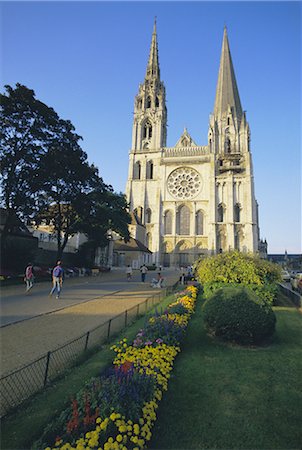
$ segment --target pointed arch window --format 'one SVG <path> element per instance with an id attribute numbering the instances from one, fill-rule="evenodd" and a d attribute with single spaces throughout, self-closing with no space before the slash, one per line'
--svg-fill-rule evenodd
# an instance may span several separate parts
<path id="1" fill-rule="evenodd" d="M 139 206 L 138 206 L 134 211 L 137 217 L 142 224 L 143 214 L 143 207 Z"/>
<path id="2" fill-rule="evenodd" d="M 151 98 L 152 97 L 148 96 L 146 102 L 146 107 L 147 109 L 151 108 Z"/>
<path id="3" fill-rule="evenodd" d="M 159 100 L 158 96 L 156 96 L 155 105 L 157 107 L 159 107 Z"/>
<path id="4" fill-rule="evenodd" d="M 152 213 L 151 209 L 149 207 L 146 211 L 146 223 L 149 223 L 147 224 L 151 223 Z"/>
<path id="5" fill-rule="evenodd" d="M 154 166 L 152 161 L 148 161 L 146 167 L 146 178 L 149 179 L 153 179 L 153 174 Z"/>
<path id="6" fill-rule="evenodd" d="M 204 233 L 204 216 L 203 211 L 199 210 L 196 214 L 196 235 L 203 235 Z"/>
<path id="7" fill-rule="evenodd" d="M 169 210 L 165 212 L 164 219 L 164 233 L 165 235 L 170 234 L 172 234 L 172 212 Z"/>
<path id="8" fill-rule="evenodd" d="M 143 137 L 144 139 L 148 139 L 152 137 L 152 124 L 148 121 L 144 124 L 143 133 Z"/>
<path id="9" fill-rule="evenodd" d="M 226 137 L 225 146 L 226 153 L 231 153 L 231 141 L 228 137 L 227 139 Z"/>
<path id="10" fill-rule="evenodd" d="M 180 235 L 190 235 L 190 209 L 185 205 L 184 205 L 179 208 L 177 216 L 177 233 Z"/>
<path id="11" fill-rule="evenodd" d="M 217 213 L 218 213 L 217 221 L 220 222 L 224 222 L 225 210 L 225 208 L 223 204 L 219 204 L 218 207 Z"/>
<path id="12" fill-rule="evenodd" d="M 141 164 L 138 160 L 134 165 L 133 172 L 133 179 L 140 179 L 141 177 Z"/>
<path id="13" fill-rule="evenodd" d="M 236 222 L 240 222 L 241 220 L 241 205 L 238 203 L 236 203 L 234 207 L 234 221 Z"/>
<path id="14" fill-rule="evenodd" d="M 151 233 L 147 233 L 146 236 L 146 247 L 149 249 L 151 249 L 152 245 L 152 237 Z"/>

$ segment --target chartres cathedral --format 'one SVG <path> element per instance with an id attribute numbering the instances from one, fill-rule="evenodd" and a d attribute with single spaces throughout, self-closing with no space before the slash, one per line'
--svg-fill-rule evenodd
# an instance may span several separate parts
<path id="1" fill-rule="evenodd" d="M 179 266 L 193 263 L 199 256 L 237 249 L 241 251 L 257 252 L 259 248 L 259 233 L 257 203 L 255 198 L 252 159 L 250 148 L 250 130 L 245 113 L 242 108 L 236 81 L 226 29 L 224 31 L 219 71 L 213 112 L 210 116 L 207 145 L 197 145 L 186 128 L 174 147 L 167 147 L 167 115 L 165 86 L 161 80 L 158 53 L 156 23 L 155 22 L 145 78 L 135 98 L 132 138 L 132 145 L 129 156 L 129 169 L 126 194 L 130 207 L 139 225 L 145 228 L 144 244 L 152 251 L 154 263 L 166 266 Z"/>

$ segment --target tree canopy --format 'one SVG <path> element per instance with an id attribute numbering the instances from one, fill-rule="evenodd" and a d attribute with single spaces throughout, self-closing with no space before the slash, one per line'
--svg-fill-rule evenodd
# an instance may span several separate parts
<path id="1" fill-rule="evenodd" d="M 127 225 L 130 221 L 125 196 L 115 193 L 112 187 L 104 183 L 96 167 L 88 162 L 87 155 L 80 146 L 81 138 L 70 121 L 61 119 L 54 109 L 37 100 L 34 91 L 18 83 L 15 89 L 7 85 L 5 94 L 0 94 L 0 147 L 1 175 L 0 182 L 2 190 L 1 204 L 9 211 L 13 211 L 22 219 L 32 219 L 37 225 L 43 222 L 47 223 L 56 234 L 57 238 L 58 257 L 61 257 L 69 237 L 78 232 L 84 232 L 96 245 L 105 245 L 107 241 L 107 232 L 109 228 L 117 232 L 125 239 L 130 239 Z M 10 232 L 8 219 L 6 232 Z"/>

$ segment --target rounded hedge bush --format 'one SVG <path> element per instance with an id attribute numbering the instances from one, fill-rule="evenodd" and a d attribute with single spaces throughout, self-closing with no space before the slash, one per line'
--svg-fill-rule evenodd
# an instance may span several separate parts
<path id="1" fill-rule="evenodd" d="M 256 295 L 243 287 L 225 287 L 215 291 L 215 293 L 204 303 L 204 319 L 207 330 L 216 336 L 228 341 L 235 342 L 239 344 L 259 344 L 271 336 L 275 332 L 276 317 L 273 311 L 270 307 L 261 305 Z"/>

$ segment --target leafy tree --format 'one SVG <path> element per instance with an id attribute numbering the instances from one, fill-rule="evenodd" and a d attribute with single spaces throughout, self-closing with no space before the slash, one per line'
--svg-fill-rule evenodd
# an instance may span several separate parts
<path id="1" fill-rule="evenodd" d="M 1 172 L 0 182 L 2 195 L 0 204 L 8 210 L 8 219 L 4 230 L 4 234 L 10 231 L 10 227 L 14 211 L 23 219 L 31 215 L 32 211 L 36 209 L 38 205 L 37 199 L 38 191 L 35 182 L 38 171 L 41 156 L 46 152 L 49 140 L 52 136 L 52 129 L 58 117 L 54 110 L 35 98 L 35 92 L 18 83 L 14 90 L 10 85 L 5 85 L 6 93 L 0 95 L 0 150 Z"/>
<path id="2" fill-rule="evenodd" d="M 76 134 L 73 126 L 70 121 L 59 119 L 56 124 L 53 138 L 49 143 L 48 151 L 40 158 L 39 172 L 35 180 L 37 187 L 41 192 L 41 196 L 44 200 L 44 207 L 35 217 L 36 223 L 46 222 L 53 230 L 56 234 L 57 238 L 57 258 L 60 259 L 67 243 L 69 237 L 82 230 L 81 227 L 87 206 L 87 196 L 99 181 L 98 172 L 96 168 L 88 163 L 87 159 L 87 155 L 81 148 L 79 144 L 81 137 Z"/>
<path id="3" fill-rule="evenodd" d="M 99 175 L 97 168 L 87 162 L 87 155 L 80 146 L 80 138 L 70 121 L 59 118 L 55 111 L 36 99 L 34 91 L 18 83 L 15 89 L 6 85 L 7 94 L 1 95 L 1 108 L 0 153 L 2 169 L 1 184 L 3 193 L 2 204 L 10 211 L 18 213 L 23 219 L 33 218 L 37 225 L 45 221 L 57 235 L 57 259 L 61 258 L 69 237 L 78 232 L 84 232 L 95 246 L 107 245 L 107 232 L 109 228 L 117 232 L 127 240 L 129 236 L 127 224 L 131 221 L 126 209 L 127 205 L 123 195 L 114 193 L 113 188 L 105 184 Z M 7 233 L 9 233 L 9 220 L 7 220 Z"/>

